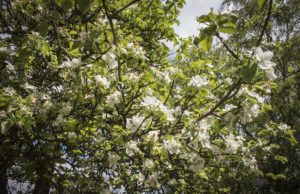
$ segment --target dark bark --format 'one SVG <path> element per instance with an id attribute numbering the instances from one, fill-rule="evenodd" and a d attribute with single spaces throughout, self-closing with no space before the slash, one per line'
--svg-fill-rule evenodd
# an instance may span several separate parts
<path id="1" fill-rule="evenodd" d="M 3 194 L 8 194 L 7 186 L 8 182 L 7 174 L 8 164 L 4 157 L 1 157 L 0 160 L 0 193 Z"/>
<path id="2" fill-rule="evenodd" d="M 42 162 L 40 162 L 38 167 L 36 169 L 37 175 L 38 173 L 38 178 L 36 181 L 34 189 L 33 194 L 49 194 L 51 185 L 51 171 L 48 167 L 50 166 L 46 164 L 48 163 L 44 161 Z"/>
<path id="3" fill-rule="evenodd" d="M 50 191 L 50 181 L 48 180 L 49 179 L 43 176 L 41 176 L 36 182 L 35 187 L 33 193 L 34 194 L 48 194 Z"/>

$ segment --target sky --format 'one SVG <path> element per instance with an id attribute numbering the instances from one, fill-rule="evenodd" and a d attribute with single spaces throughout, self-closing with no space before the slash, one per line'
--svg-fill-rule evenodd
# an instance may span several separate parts
<path id="1" fill-rule="evenodd" d="M 210 8 L 214 8 L 215 11 L 219 10 L 222 2 L 222 0 L 186 0 L 186 4 L 181 11 L 180 16 L 179 14 L 180 25 L 178 26 L 174 26 L 174 28 L 177 34 L 178 34 L 182 37 L 187 37 L 191 35 L 195 35 L 199 33 L 198 32 L 199 25 L 196 21 L 196 17 L 210 12 Z"/>

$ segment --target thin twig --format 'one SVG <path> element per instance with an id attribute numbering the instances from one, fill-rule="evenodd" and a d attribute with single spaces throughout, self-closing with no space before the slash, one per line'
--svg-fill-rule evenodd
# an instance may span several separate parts
<path id="1" fill-rule="evenodd" d="M 217 104 L 215 104 L 215 106 L 206 113 L 201 116 L 197 119 L 197 121 L 201 121 L 203 119 L 207 117 L 213 113 L 214 113 L 215 110 L 220 106 L 227 100 L 233 97 L 234 96 L 230 94 L 236 89 L 239 88 L 242 83 L 243 82 L 241 78 L 230 88 L 230 89 L 225 95 L 225 96 L 221 98 Z"/>
<path id="2" fill-rule="evenodd" d="M 167 102 L 174 87 L 175 80 L 173 80 L 169 91 L 168 94 L 168 95 L 163 104 L 165 105 Z"/>
<path id="3" fill-rule="evenodd" d="M 142 0 L 134 0 L 132 1 L 126 5 L 122 8 L 113 13 L 112 16 L 114 17 L 123 11 L 130 6 Z"/>
<path id="4" fill-rule="evenodd" d="M 216 33 L 216 36 L 221 42 L 227 50 L 234 58 L 240 62 L 241 62 L 241 61 L 236 53 L 231 49 L 229 47 L 224 41 L 223 38 L 218 34 L 220 33 Z"/>
<path id="5" fill-rule="evenodd" d="M 270 19 L 272 8 L 273 0 L 270 0 L 269 7 L 266 20 L 265 19 L 264 25 L 262 29 L 261 33 L 258 40 L 256 44 L 256 46 L 257 48 L 260 44 L 262 40 L 263 36 L 265 33 L 268 23 Z"/>

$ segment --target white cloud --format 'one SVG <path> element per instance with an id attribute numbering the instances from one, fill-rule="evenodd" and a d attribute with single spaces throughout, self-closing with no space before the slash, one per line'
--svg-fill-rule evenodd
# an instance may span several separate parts
<path id="1" fill-rule="evenodd" d="M 214 8 L 215 11 L 219 10 L 222 2 L 222 0 L 186 0 L 186 4 L 181 11 L 180 16 L 179 14 L 180 25 L 178 26 L 174 26 L 175 32 L 181 36 L 182 37 L 187 37 L 192 35 L 196 35 L 200 32 L 198 32 L 199 25 L 196 20 L 196 16 L 197 17 L 201 15 L 206 14 L 210 12 L 210 8 Z"/>

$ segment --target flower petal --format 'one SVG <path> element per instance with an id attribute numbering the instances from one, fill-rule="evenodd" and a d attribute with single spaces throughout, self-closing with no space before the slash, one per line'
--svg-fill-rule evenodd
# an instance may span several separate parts
<path id="1" fill-rule="evenodd" d="M 266 69 L 265 72 L 268 79 L 272 81 L 276 79 L 277 77 L 275 73 L 273 68 L 269 68 L 271 69 Z"/>
<path id="2" fill-rule="evenodd" d="M 275 66 L 276 66 L 276 64 L 270 61 L 264 61 L 258 64 L 258 65 L 262 70 L 266 70 L 271 68 Z"/>
<path id="3" fill-rule="evenodd" d="M 257 47 L 254 52 L 255 55 L 260 56 L 263 52 L 263 50 L 259 47 Z"/>
<path id="4" fill-rule="evenodd" d="M 267 51 L 262 53 L 259 55 L 261 61 L 270 61 L 271 60 L 273 56 L 273 52 L 271 51 Z"/>

